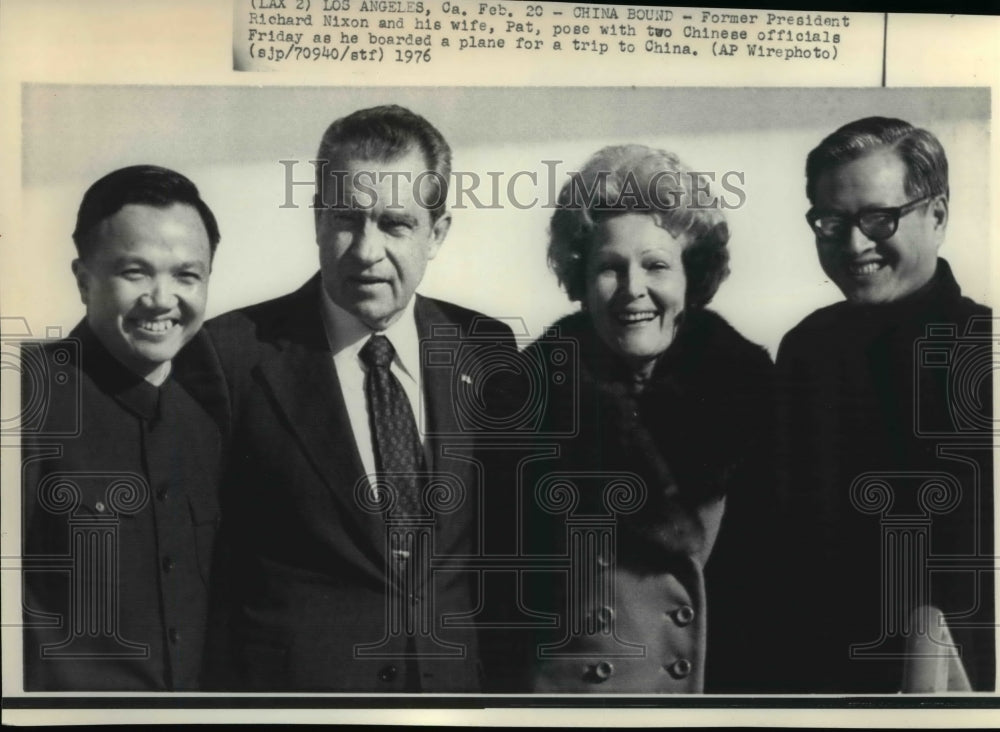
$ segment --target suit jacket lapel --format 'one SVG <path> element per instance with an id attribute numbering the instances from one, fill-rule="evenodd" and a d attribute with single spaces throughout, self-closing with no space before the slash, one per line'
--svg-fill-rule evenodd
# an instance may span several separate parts
<path id="1" fill-rule="evenodd" d="M 357 447 L 320 315 L 319 276 L 300 290 L 302 296 L 282 321 L 273 323 L 281 349 L 260 364 L 261 374 L 271 390 L 291 430 L 296 436 L 304 452 L 343 510 L 345 527 L 353 534 L 358 549 L 381 577 L 384 553 L 381 538 L 381 520 L 378 515 L 364 512 L 357 500 L 357 482 L 365 473 Z"/>
<path id="2" fill-rule="evenodd" d="M 459 423 L 456 416 L 453 390 L 458 378 L 456 371 L 457 358 L 451 359 L 453 367 L 441 366 L 427 368 L 425 354 L 426 345 L 438 328 L 449 327 L 443 338 L 440 332 L 435 340 L 444 348 L 454 348 L 456 357 L 460 338 L 456 324 L 450 322 L 432 301 L 417 295 L 415 314 L 418 334 L 421 342 L 421 376 L 426 407 L 428 427 L 427 432 L 432 454 L 432 465 L 428 467 L 432 470 L 437 468 L 442 458 L 440 448 L 449 442 L 443 435 L 453 435 L 459 432 Z M 455 333 L 452 337 L 452 328 Z"/>
<path id="3" fill-rule="evenodd" d="M 447 318 L 433 301 L 416 295 L 415 314 L 421 345 L 421 372 L 428 424 L 427 437 L 432 458 L 428 470 L 435 474 L 453 474 L 459 479 L 465 496 L 464 504 L 457 514 L 450 515 L 437 522 L 437 545 L 443 549 L 453 545 L 456 540 L 469 529 L 470 521 L 458 517 L 475 515 L 479 504 L 477 474 L 472 462 L 445 454 L 448 448 L 457 449 L 458 455 L 469 455 L 473 441 L 471 433 L 462 434 L 456 412 L 459 407 L 455 399 L 454 390 L 463 386 L 460 381 L 458 351 L 463 336 L 458 325 Z M 437 347 L 454 349 L 451 366 L 427 367 L 426 344 L 433 336 Z"/>

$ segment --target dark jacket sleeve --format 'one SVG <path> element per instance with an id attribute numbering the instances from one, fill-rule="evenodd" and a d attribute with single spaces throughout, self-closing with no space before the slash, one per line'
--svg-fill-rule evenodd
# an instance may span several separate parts
<path id="1" fill-rule="evenodd" d="M 230 628 L 232 615 L 231 600 L 231 583 L 236 560 L 232 550 L 225 513 L 223 512 L 215 542 L 210 574 L 208 614 L 201 677 L 201 688 L 212 691 L 236 688 Z M 174 377 L 203 405 L 220 427 L 223 437 L 223 471 L 231 447 L 232 427 L 232 404 L 229 386 L 215 342 L 208 328 L 204 328 L 181 353 L 172 366 Z M 224 480 L 219 492 L 226 489 Z"/>

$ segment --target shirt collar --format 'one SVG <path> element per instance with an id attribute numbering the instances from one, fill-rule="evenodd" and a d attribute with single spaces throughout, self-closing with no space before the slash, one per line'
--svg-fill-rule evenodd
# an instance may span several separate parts
<path id="1" fill-rule="evenodd" d="M 395 361 L 410 377 L 419 382 L 420 343 L 415 320 L 415 297 L 411 297 L 400 317 L 383 331 L 374 331 L 349 312 L 334 302 L 329 296 L 325 288 L 321 288 L 322 309 L 324 326 L 329 344 L 335 357 L 347 352 L 358 358 L 358 353 L 370 336 L 376 333 L 386 336 L 392 344 L 396 353 Z"/>

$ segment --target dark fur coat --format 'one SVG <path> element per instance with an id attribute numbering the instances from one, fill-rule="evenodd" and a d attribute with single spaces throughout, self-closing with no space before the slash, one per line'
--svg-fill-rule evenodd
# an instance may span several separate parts
<path id="1" fill-rule="evenodd" d="M 526 546 L 531 554 L 568 556 L 567 518 L 540 509 L 535 492 L 545 477 L 557 472 L 574 476 L 581 497 L 573 517 L 609 515 L 605 494 L 612 476 L 633 474 L 645 484 L 645 501 L 633 512 L 616 514 L 613 608 L 601 607 L 611 596 L 566 597 L 566 581 L 554 573 L 536 572 L 527 581 L 527 606 L 534 611 L 564 616 L 575 603 L 582 603 L 575 617 L 615 617 L 613 625 L 562 644 L 571 657 L 544 661 L 539 649 L 560 640 L 573 624 L 535 632 L 524 656 L 530 691 L 635 692 L 766 691 L 769 685 L 749 660 L 756 655 L 754 626 L 767 545 L 774 513 L 769 476 L 773 363 L 765 350 L 749 342 L 716 313 L 698 310 L 686 313 L 672 344 L 659 360 L 643 391 L 636 393 L 624 363 L 601 342 L 585 312 L 558 320 L 547 337 L 529 347 L 539 363 L 551 363 L 551 345 L 560 341 L 575 348 L 575 365 L 558 386 L 548 387 L 543 434 L 559 446 L 559 456 L 533 463 L 525 482 Z M 672 613 L 683 604 L 694 608 L 694 622 L 679 627 Z M 621 640 L 645 649 L 640 658 L 615 656 Z M 677 673 L 677 659 L 688 667 Z"/>
<path id="2" fill-rule="evenodd" d="M 700 554 L 707 538 L 699 508 L 733 491 L 749 490 L 733 479 L 756 466 L 765 450 L 771 411 L 772 362 L 764 349 L 748 341 L 717 314 L 703 309 L 686 313 L 672 344 L 659 360 L 647 385 L 639 395 L 632 394 L 631 378 L 623 362 L 598 339 L 585 312 L 568 316 L 555 323 L 560 338 L 573 340 L 578 346 L 579 368 L 576 376 L 550 392 L 546 421 L 552 432 L 563 431 L 574 414 L 573 400 L 578 398 L 578 435 L 564 444 L 561 462 L 575 470 L 625 471 L 638 474 L 648 486 L 648 496 L 642 509 L 621 518 L 627 552 L 637 560 L 674 552 Z"/>

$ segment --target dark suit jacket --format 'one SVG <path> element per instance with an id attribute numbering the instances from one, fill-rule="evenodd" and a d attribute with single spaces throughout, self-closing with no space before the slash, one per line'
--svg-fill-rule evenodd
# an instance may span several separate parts
<path id="1" fill-rule="evenodd" d="M 417 570 L 407 585 L 387 565 L 397 560 L 385 549 L 385 525 L 381 515 L 362 511 L 358 501 L 367 485 L 322 323 L 318 275 L 293 294 L 218 317 L 207 324 L 227 386 L 230 418 L 228 463 L 223 488 L 223 532 L 227 555 L 229 650 L 221 685 L 237 688 L 351 691 L 477 691 L 480 681 L 476 632 L 458 616 L 471 614 L 477 603 L 472 574 L 438 568 L 431 574 Z M 455 389 L 468 386 L 455 370 L 461 344 L 479 318 L 477 333 L 513 344 L 509 327 L 458 306 L 418 296 L 414 309 L 421 339 L 434 337 L 441 346 L 434 366 L 422 365 L 432 453 L 430 472 L 450 479 L 464 499 L 454 510 L 433 514 L 433 541 L 424 557 L 435 562 L 478 551 L 481 472 L 472 456 L 474 438 L 464 437 L 455 413 Z M 409 612 L 416 630 L 396 626 L 395 612 Z M 401 592 L 408 611 L 392 603 Z"/>

